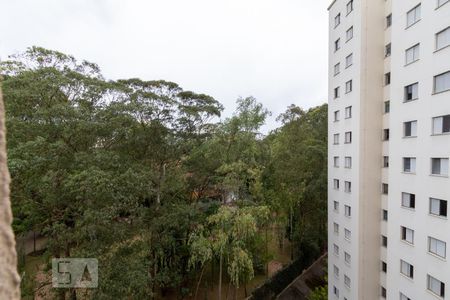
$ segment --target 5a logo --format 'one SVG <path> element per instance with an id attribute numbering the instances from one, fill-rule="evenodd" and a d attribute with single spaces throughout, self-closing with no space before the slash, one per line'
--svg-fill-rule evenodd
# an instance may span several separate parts
<path id="1" fill-rule="evenodd" d="M 54 288 L 94 288 L 98 287 L 98 260 L 93 258 L 59 258 L 55 259 L 52 259 L 52 284 Z"/>

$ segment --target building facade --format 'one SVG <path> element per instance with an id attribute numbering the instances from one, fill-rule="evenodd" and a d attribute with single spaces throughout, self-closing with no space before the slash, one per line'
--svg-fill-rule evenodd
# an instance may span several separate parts
<path id="1" fill-rule="evenodd" d="M 363 300 L 382 299 L 418 300 L 435 299 L 450 299 L 450 265 L 447 260 L 450 253 L 447 246 L 450 241 L 450 222 L 447 218 L 447 204 L 450 199 L 449 161 L 450 153 L 450 0 L 336 0 L 329 7 L 329 165 L 328 173 L 329 299 Z"/>

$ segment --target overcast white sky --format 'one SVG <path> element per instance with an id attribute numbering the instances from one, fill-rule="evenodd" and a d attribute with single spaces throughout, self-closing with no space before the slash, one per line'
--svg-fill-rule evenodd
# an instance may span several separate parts
<path id="1" fill-rule="evenodd" d="M 210 94 L 225 105 L 224 116 L 229 116 L 233 111 L 236 97 L 253 95 L 273 113 L 266 129 L 276 128 L 274 118 L 292 103 L 307 108 L 324 103 L 327 95 L 327 10 L 330 0 L 0 0 L 0 57 L 4 60 L 8 55 L 22 51 L 33 45 L 61 51 L 99 64 L 106 78 L 113 79 L 139 77 L 145 80 L 163 79 L 176 82 L 186 90 Z"/>

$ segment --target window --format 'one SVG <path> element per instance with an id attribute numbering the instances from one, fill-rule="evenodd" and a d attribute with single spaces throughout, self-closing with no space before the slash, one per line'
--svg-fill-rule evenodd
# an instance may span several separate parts
<path id="1" fill-rule="evenodd" d="M 431 169 L 432 175 L 448 176 L 449 159 L 447 158 L 432 158 L 432 171 Z"/>
<path id="2" fill-rule="evenodd" d="M 384 113 L 389 113 L 390 111 L 390 101 L 385 101 L 384 104 Z"/>
<path id="3" fill-rule="evenodd" d="M 416 158 L 409 157 L 405 157 L 404 159 L 403 157 L 403 172 L 408 173 L 415 173 L 416 169 Z"/>
<path id="4" fill-rule="evenodd" d="M 436 50 L 439 50 L 444 48 L 448 46 L 450 46 L 450 27 L 448 27 L 442 31 L 438 32 L 436 35 Z"/>
<path id="5" fill-rule="evenodd" d="M 335 234 L 339 234 L 339 224 L 335 223 L 334 224 L 334 232 Z"/>
<path id="6" fill-rule="evenodd" d="M 419 4 L 408 12 L 407 15 L 407 27 L 410 27 L 421 19 L 421 5 Z"/>
<path id="7" fill-rule="evenodd" d="M 450 71 L 447 72 L 434 77 L 434 93 L 438 93 L 448 91 L 450 90 Z"/>
<path id="8" fill-rule="evenodd" d="M 404 137 L 417 137 L 417 121 L 410 121 L 404 123 Z"/>
<path id="9" fill-rule="evenodd" d="M 334 179 L 333 181 L 334 189 L 339 190 L 339 180 L 338 179 Z"/>
<path id="10" fill-rule="evenodd" d="M 353 0 L 350 0 L 347 4 L 346 9 L 347 7 L 347 15 L 351 13 L 353 10 Z"/>
<path id="11" fill-rule="evenodd" d="M 446 258 L 446 243 L 440 240 L 436 239 L 432 237 L 428 237 L 428 251 L 433 254 L 437 255 L 443 258 Z"/>
<path id="12" fill-rule="evenodd" d="M 349 253 L 345 252 L 344 254 L 344 258 L 345 262 L 349 265 L 351 264 L 351 255 Z"/>
<path id="13" fill-rule="evenodd" d="M 351 182 L 347 181 L 345 181 L 345 192 L 350 193 L 351 193 Z"/>
<path id="14" fill-rule="evenodd" d="M 386 298 L 387 291 L 386 290 L 384 287 L 381 287 L 381 296 L 382 298 Z"/>
<path id="15" fill-rule="evenodd" d="M 334 159 L 334 167 L 338 168 L 339 166 L 339 158 L 340 157 L 336 156 L 332 159 Z"/>
<path id="16" fill-rule="evenodd" d="M 387 247 L 388 241 L 386 236 L 382 235 L 381 237 L 382 241 L 382 245 L 383 247 Z"/>
<path id="17" fill-rule="evenodd" d="M 333 207 L 335 212 L 339 212 L 339 202 L 338 201 L 334 201 Z"/>
<path id="18" fill-rule="evenodd" d="M 418 99 L 418 87 L 419 89 L 418 83 L 414 83 L 405 87 L 405 90 L 404 101 L 407 102 Z"/>
<path id="19" fill-rule="evenodd" d="M 347 217 L 351 217 L 351 207 L 347 205 L 345 205 L 345 216 Z"/>
<path id="20" fill-rule="evenodd" d="M 345 92 L 348 93 L 350 93 L 352 90 L 352 80 L 348 80 L 350 81 L 347 81 L 345 86 L 346 88 Z"/>
<path id="21" fill-rule="evenodd" d="M 339 298 L 339 289 L 335 286 L 333 286 L 333 292 L 335 296 L 335 297 Z"/>
<path id="22" fill-rule="evenodd" d="M 387 273 L 387 263 L 383 261 L 381 261 L 381 268 L 382 272 Z"/>
<path id="23" fill-rule="evenodd" d="M 344 283 L 349 289 L 351 285 L 351 279 L 346 275 L 344 275 Z"/>
<path id="24" fill-rule="evenodd" d="M 338 247 L 335 243 L 333 246 L 333 250 L 334 254 L 338 256 L 339 254 L 339 245 Z"/>
<path id="25" fill-rule="evenodd" d="M 346 40 L 347 42 L 353 38 L 353 26 L 349 28 L 346 32 Z"/>
<path id="26" fill-rule="evenodd" d="M 437 134 L 450 133 L 450 115 L 446 115 L 446 116 L 437 117 L 433 118 L 433 134 Z"/>
<path id="27" fill-rule="evenodd" d="M 352 132 L 346 132 L 345 135 L 345 143 L 347 144 L 352 143 Z"/>
<path id="28" fill-rule="evenodd" d="M 339 121 L 340 117 L 340 111 L 338 110 L 339 111 L 335 111 L 334 114 L 334 120 L 335 122 Z"/>
<path id="29" fill-rule="evenodd" d="M 392 14 L 389 14 L 386 18 L 386 28 L 387 28 L 391 27 L 392 23 Z"/>
<path id="30" fill-rule="evenodd" d="M 336 87 L 334 90 L 334 98 L 336 99 L 340 97 L 340 87 Z"/>
<path id="31" fill-rule="evenodd" d="M 335 18 L 335 29 L 340 23 L 341 13 L 340 15 L 340 13 L 336 15 Z"/>
<path id="32" fill-rule="evenodd" d="M 389 166 L 389 156 L 383 156 L 383 166 L 384 168 L 388 168 Z"/>
<path id="33" fill-rule="evenodd" d="M 390 137 L 390 130 L 388 129 L 384 129 L 383 132 L 383 139 L 384 141 L 388 141 Z"/>
<path id="34" fill-rule="evenodd" d="M 389 85 L 391 82 L 391 73 L 389 72 L 390 73 L 386 73 L 384 76 L 384 81 L 385 85 Z"/>
<path id="35" fill-rule="evenodd" d="M 412 47 L 406 50 L 405 53 L 405 58 L 406 64 L 409 64 L 414 62 L 418 60 L 420 55 L 420 44 L 417 44 Z"/>
<path id="36" fill-rule="evenodd" d="M 389 188 L 388 184 L 384 183 L 382 183 L 382 193 L 386 195 L 388 194 L 388 186 Z"/>
<path id="37" fill-rule="evenodd" d="M 340 63 L 337 63 L 334 67 L 334 76 L 338 75 L 340 72 Z"/>
<path id="38" fill-rule="evenodd" d="M 334 276 L 337 278 L 339 278 L 339 268 L 338 267 L 334 265 L 333 267 L 334 271 Z"/>
<path id="39" fill-rule="evenodd" d="M 352 118 L 352 106 L 348 106 L 350 107 L 346 107 L 345 110 L 345 118 L 347 119 Z"/>
<path id="40" fill-rule="evenodd" d="M 414 267 L 410 264 L 402 260 L 400 262 L 401 268 L 400 272 L 404 275 L 410 278 L 413 278 L 414 276 Z"/>
<path id="41" fill-rule="evenodd" d="M 410 229 L 406 227 L 402 226 L 401 229 L 401 239 L 406 242 L 410 244 L 414 244 L 414 230 Z"/>
<path id="42" fill-rule="evenodd" d="M 448 202 L 445 200 L 438 199 L 434 198 L 430 198 L 430 205 L 429 210 L 431 215 L 433 215 L 443 217 L 447 217 L 447 212 Z"/>
<path id="43" fill-rule="evenodd" d="M 383 221 L 388 221 L 388 211 L 384 209 L 382 211 L 382 217 Z"/>
<path id="44" fill-rule="evenodd" d="M 400 293 L 400 300 L 412 300 L 410 298 L 406 296 L 402 293 Z"/>
<path id="45" fill-rule="evenodd" d="M 406 193 L 402 193 L 402 207 L 410 208 L 414 209 L 415 207 L 415 194 Z"/>
<path id="46" fill-rule="evenodd" d="M 340 144 L 339 143 L 339 134 L 334 134 L 333 138 L 335 146 L 336 145 Z"/>
<path id="47" fill-rule="evenodd" d="M 445 4 L 449 2 L 450 0 L 437 0 L 437 8 L 438 8 Z"/>
<path id="48" fill-rule="evenodd" d="M 350 241 L 351 239 L 351 231 L 347 229 L 345 229 L 344 234 L 346 240 Z"/>
<path id="49" fill-rule="evenodd" d="M 440 297 L 445 297 L 445 284 L 437 279 L 430 275 L 427 275 L 427 286 L 428 290 Z"/>
<path id="50" fill-rule="evenodd" d="M 345 157 L 345 168 L 349 168 L 348 169 L 352 168 L 352 157 Z"/>
<path id="51" fill-rule="evenodd" d="M 339 50 L 340 48 L 340 39 L 338 38 L 335 42 L 334 47 L 335 45 L 335 52 Z"/>
<path id="52" fill-rule="evenodd" d="M 391 56 L 391 43 L 390 43 L 386 45 L 385 48 L 385 57 L 387 57 Z"/>
<path id="53" fill-rule="evenodd" d="M 351 54 L 347 56 L 346 59 L 346 68 L 350 67 L 353 63 L 353 54 Z"/>

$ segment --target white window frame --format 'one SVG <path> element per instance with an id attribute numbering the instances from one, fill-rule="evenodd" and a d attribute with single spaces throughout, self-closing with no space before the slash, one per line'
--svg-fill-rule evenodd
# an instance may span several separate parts
<path id="1" fill-rule="evenodd" d="M 335 27 L 333 28 L 336 28 L 340 25 L 341 21 L 341 15 L 339 12 L 335 17 Z"/>
<path id="2" fill-rule="evenodd" d="M 349 132 L 345 132 L 345 144 L 351 144 L 352 142 L 352 133 L 350 130 Z"/>
<path id="3" fill-rule="evenodd" d="M 428 252 L 444 259 L 446 258 L 446 242 L 443 241 L 430 236 L 428 238 Z"/>
<path id="4" fill-rule="evenodd" d="M 334 76 L 337 76 L 340 72 L 340 63 L 337 63 L 334 67 Z"/>
<path id="5" fill-rule="evenodd" d="M 420 43 L 419 43 L 405 50 L 405 64 L 408 65 L 413 63 L 419 60 L 420 58 Z"/>
<path id="6" fill-rule="evenodd" d="M 344 238 L 349 241 L 351 241 L 351 231 L 349 229 L 345 228 L 344 231 Z"/>
<path id="7" fill-rule="evenodd" d="M 415 194 L 408 193 L 404 192 L 402 192 L 401 206 L 405 208 L 414 209 L 415 209 L 415 201 L 416 199 Z"/>
<path id="8" fill-rule="evenodd" d="M 414 278 L 414 266 L 411 264 L 403 260 L 400 260 L 400 273 L 412 279 Z"/>
<path id="9" fill-rule="evenodd" d="M 433 82 L 433 90 L 434 94 L 437 94 L 446 92 L 450 91 L 450 71 L 448 71 L 435 76 L 434 75 Z M 443 86 L 438 86 L 441 85 Z"/>
<path id="10" fill-rule="evenodd" d="M 445 284 L 441 281 L 434 277 L 428 274 L 427 275 L 427 289 L 431 292 L 439 297 L 443 297 L 445 294 Z M 444 293 L 442 293 L 443 291 L 444 289 Z"/>
<path id="11" fill-rule="evenodd" d="M 352 168 L 352 157 L 345 157 L 345 168 L 350 169 Z"/>
<path id="12" fill-rule="evenodd" d="M 347 56 L 346 57 L 346 68 L 348 68 L 353 65 L 353 53 L 352 53 Z"/>
<path id="13" fill-rule="evenodd" d="M 333 139 L 334 145 L 339 145 L 340 141 L 338 140 L 340 140 L 340 136 L 339 133 L 337 133 L 333 135 Z"/>
<path id="14" fill-rule="evenodd" d="M 447 177 L 449 173 L 449 158 L 431 158 L 431 175 Z M 440 166 L 439 169 L 439 173 L 433 173 L 436 172 L 432 169 L 434 169 L 435 161 L 436 163 L 438 159 L 439 161 Z"/>
<path id="15" fill-rule="evenodd" d="M 350 80 L 346 82 L 345 85 L 345 93 L 347 94 L 353 91 L 353 82 L 354 81 Z"/>
<path id="16" fill-rule="evenodd" d="M 450 0 L 437 0 L 437 8 L 439 8 L 446 4 L 450 2 Z"/>
<path id="17" fill-rule="evenodd" d="M 435 34 L 435 38 L 436 40 L 435 45 L 436 51 L 443 49 L 449 46 L 450 46 L 450 26 L 446 28 Z M 441 45 L 440 39 L 442 38 L 443 40 L 443 44 Z"/>
<path id="18" fill-rule="evenodd" d="M 412 26 L 421 20 L 421 3 L 420 3 L 406 13 L 406 17 L 407 21 L 406 22 L 406 28 L 408 28 Z"/>
<path id="19" fill-rule="evenodd" d="M 348 42 L 353 38 L 354 32 L 353 26 L 351 26 L 351 27 L 347 29 L 346 34 L 346 42 Z"/>
<path id="20" fill-rule="evenodd" d="M 404 87 L 404 102 L 408 102 L 417 100 L 419 97 L 419 83 L 417 82 L 412 84 L 411 84 Z M 407 99 L 409 94 L 408 89 L 411 88 L 411 94 L 412 98 L 411 99 Z"/>
<path id="21" fill-rule="evenodd" d="M 448 201 L 446 200 L 429 197 L 429 214 L 435 216 L 443 218 L 447 218 L 448 214 Z M 446 215 L 441 214 L 442 206 L 444 202 L 445 204 L 445 209 L 446 207 L 445 214 Z"/>
<path id="22" fill-rule="evenodd" d="M 345 119 L 349 119 L 352 118 L 352 106 L 349 106 L 345 108 Z"/>
<path id="23" fill-rule="evenodd" d="M 403 157 L 403 173 L 414 174 L 416 173 L 416 158 L 414 157 Z M 409 169 L 407 169 L 407 166 L 409 162 Z"/>
<path id="24" fill-rule="evenodd" d="M 350 218 L 351 216 L 351 206 L 345 205 L 345 216 Z"/>
<path id="25" fill-rule="evenodd" d="M 401 226 L 401 237 L 402 241 L 403 241 L 409 244 L 414 245 L 414 230 L 411 229 L 407 227 L 403 226 Z"/>
<path id="26" fill-rule="evenodd" d="M 333 165 L 335 168 L 339 168 L 340 167 L 339 160 L 339 156 L 334 156 L 333 159 Z"/>

